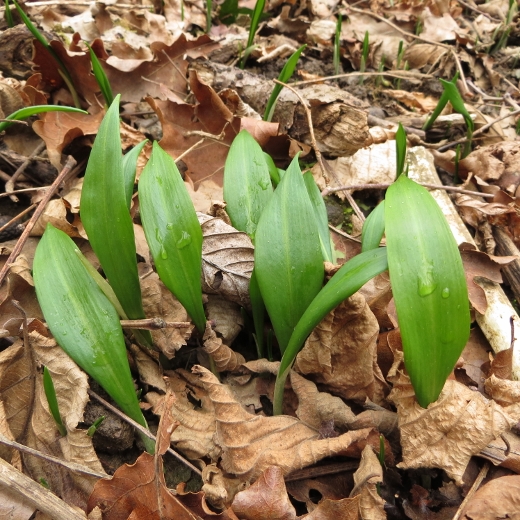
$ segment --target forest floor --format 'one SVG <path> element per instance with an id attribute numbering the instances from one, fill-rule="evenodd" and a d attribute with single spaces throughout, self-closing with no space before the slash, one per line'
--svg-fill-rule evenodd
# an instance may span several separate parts
<path id="1" fill-rule="evenodd" d="M 342 1 L 266 1 L 253 42 L 247 47 L 254 1 L 118 0 L 103 3 L 48 1 L 23 3 L 23 9 L 53 50 L 33 38 L 14 6 L 3 8 L 0 24 L 0 116 L 2 120 L 20 108 L 47 104 L 75 106 L 55 57 L 68 72 L 85 113 L 45 112 L 4 129 L 0 142 L 0 327 L 0 511 L 6 518 L 177 519 L 405 519 L 420 520 L 517 518 L 520 511 L 520 371 L 518 302 L 520 298 L 520 24 L 515 0 Z M 264 328 L 273 345 L 260 359 L 254 340 L 248 288 L 255 254 L 250 238 L 233 227 L 222 203 L 224 168 L 230 146 L 240 130 L 246 128 L 281 170 L 298 154 L 301 170 L 310 170 L 325 202 L 336 263 L 341 265 L 361 252 L 361 226 L 396 178 L 396 132 L 400 122 L 407 132 L 409 176 L 427 186 L 440 205 L 459 244 L 468 286 L 472 325 L 469 339 L 438 400 L 423 409 L 418 403 L 403 363 L 401 337 L 388 273 L 380 274 L 328 315 L 308 339 L 294 366 L 285 388 L 284 415 L 273 417 L 273 391 L 281 357 L 268 320 Z M 131 209 L 144 313 L 152 330 L 154 349 L 143 348 L 129 330 L 125 332 L 128 359 L 144 415 L 157 438 L 156 456 L 149 455 L 126 416 L 105 401 L 109 395 L 67 356 L 48 329 L 36 295 L 32 273 L 33 257 L 48 223 L 66 233 L 95 267 L 102 272 L 82 222 L 80 204 L 85 168 L 106 108 L 86 44 L 90 44 L 115 94 L 120 94 L 120 134 L 123 154 L 148 139 L 139 156 Z M 140 219 L 137 184 L 155 141 L 175 160 L 202 225 L 202 283 L 205 313 L 211 326 L 201 335 L 180 303 L 159 279 Z M 268 99 L 288 58 L 304 45 L 291 78 L 286 79 L 270 121 L 262 120 Z M 66 435 L 60 435 L 43 389 L 43 365 L 51 374 Z M 452 80 L 462 99 L 462 109 L 449 103 L 428 130 L 424 125 L 447 91 Z M 91 437 L 85 431 L 102 415 L 106 417 Z M 468 134 L 468 116 L 474 124 L 473 135 Z"/>

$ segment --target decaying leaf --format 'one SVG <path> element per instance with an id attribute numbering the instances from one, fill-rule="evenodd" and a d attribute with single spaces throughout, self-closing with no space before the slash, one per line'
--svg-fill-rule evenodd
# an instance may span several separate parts
<path id="1" fill-rule="evenodd" d="M 501 379 L 493 374 L 485 381 L 485 389 L 487 394 L 495 401 L 502 406 L 506 407 L 520 402 L 520 382 Z"/>
<path id="2" fill-rule="evenodd" d="M 231 344 L 240 332 L 244 326 L 244 321 L 240 306 L 236 303 L 217 295 L 207 295 L 207 302 L 205 305 L 208 321 L 212 320 L 215 324 L 214 330 L 220 334 L 226 344 Z"/>
<path id="3" fill-rule="evenodd" d="M 364 400 L 367 396 L 373 401 L 381 398 L 380 383 L 383 379 L 376 362 L 376 346 L 379 324 L 362 295 L 355 294 L 329 313 L 315 329 L 296 358 L 295 369 L 305 375 L 311 374 L 315 381 L 324 385 L 334 393 L 344 398 Z"/>
<path id="4" fill-rule="evenodd" d="M 282 469 L 276 466 L 270 466 L 265 469 L 253 485 L 246 490 L 238 493 L 233 500 L 232 507 L 233 511 L 243 520 L 296 520 L 296 514 L 295 510 L 289 499 L 285 486 Z"/>
<path id="5" fill-rule="evenodd" d="M 359 511 L 362 520 L 381 520 L 386 519 L 386 514 L 384 510 L 385 501 L 380 497 L 377 491 L 376 484 L 383 481 L 383 473 L 381 465 L 371 446 L 367 445 L 362 452 L 360 466 L 354 474 L 355 492 L 350 495 L 360 494 Z"/>
<path id="6" fill-rule="evenodd" d="M 221 466 L 226 472 L 237 476 L 246 481 L 255 479 L 269 466 L 275 465 L 281 468 L 284 475 L 296 469 L 300 469 L 325 457 L 344 451 L 353 443 L 366 439 L 371 430 L 366 429 L 347 433 L 335 438 L 319 439 L 319 432 L 305 425 L 296 419 L 288 416 L 267 417 L 249 414 L 236 402 L 229 389 L 219 383 L 213 374 L 202 367 L 196 365 L 192 371 L 199 377 L 215 408 L 217 438 L 222 448 Z"/>
<path id="7" fill-rule="evenodd" d="M 437 467 L 444 469 L 457 484 L 462 485 L 462 476 L 471 457 L 476 454 L 504 432 L 508 431 L 516 422 L 501 406 L 459 383 L 452 380 L 447 381 L 437 401 L 425 409 L 418 404 L 408 377 L 403 373 L 397 370 L 398 362 L 396 362 L 388 378 L 393 381 L 394 387 L 389 396 L 397 408 L 403 453 L 403 461 L 397 467 L 406 468 Z"/>
<path id="8" fill-rule="evenodd" d="M 245 307 L 249 307 L 249 283 L 254 261 L 254 249 L 251 241 L 247 234 L 238 231 L 220 219 L 198 213 L 203 233 L 203 276 L 202 280 L 204 292 L 211 294 L 218 294 Z"/>
<path id="9" fill-rule="evenodd" d="M 203 337 L 204 347 L 204 351 L 212 357 L 218 371 L 232 371 L 245 361 L 244 357 L 242 355 L 235 352 L 222 341 L 211 328 L 211 325 L 208 321 L 206 325 L 206 330 Z"/>

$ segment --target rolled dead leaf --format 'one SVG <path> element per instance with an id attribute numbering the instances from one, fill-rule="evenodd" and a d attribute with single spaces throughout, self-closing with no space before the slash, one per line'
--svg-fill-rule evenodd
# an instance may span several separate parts
<path id="1" fill-rule="evenodd" d="M 216 367 L 219 372 L 235 370 L 238 366 L 245 362 L 244 358 L 241 354 L 234 352 L 231 348 L 224 344 L 221 338 L 218 337 L 208 321 L 206 325 L 206 330 L 203 337 L 204 344 L 203 349 L 206 353 L 210 355 L 215 362 Z"/>

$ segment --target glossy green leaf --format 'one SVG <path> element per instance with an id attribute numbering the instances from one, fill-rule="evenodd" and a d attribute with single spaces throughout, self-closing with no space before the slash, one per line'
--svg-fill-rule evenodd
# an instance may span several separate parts
<path id="1" fill-rule="evenodd" d="M 398 129 L 396 133 L 395 139 L 396 143 L 396 180 L 403 173 L 406 161 L 407 141 L 406 133 L 401 123 L 399 123 Z"/>
<path id="2" fill-rule="evenodd" d="M 272 182 L 275 187 L 278 185 L 281 179 L 280 175 L 279 170 L 276 166 L 272 158 L 269 154 L 264 152 L 264 157 L 266 161 L 271 179 Z"/>
<path id="3" fill-rule="evenodd" d="M 439 206 L 428 191 L 403 175 L 387 190 L 385 207 L 386 237 L 390 276 L 403 344 L 405 366 L 409 374 L 419 403 L 424 407 L 436 400 L 466 343 L 469 336 L 470 321 L 468 295 L 462 263 L 455 239 Z"/>
<path id="4" fill-rule="evenodd" d="M 34 281 L 38 300 L 48 326 L 59 345 L 81 368 L 101 385 L 127 415 L 143 426 L 147 427 L 136 397 L 134 386 L 128 363 L 124 339 L 117 312 L 92 278 L 78 257 L 78 249 L 72 240 L 64 233 L 49 224 L 36 250 L 33 266 Z M 153 451 L 153 444 L 147 442 L 147 449 Z"/>
<path id="5" fill-rule="evenodd" d="M 98 58 L 88 43 L 84 42 L 87 47 L 88 47 L 91 60 L 92 68 L 94 75 L 103 96 L 105 100 L 106 105 L 109 106 L 113 103 L 114 97 L 109 80 Z"/>
<path id="6" fill-rule="evenodd" d="M 264 8 L 265 4 L 265 0 L 256 0 L 255 6 L 251 17 L 251 21 L 246 49 L 252 49 L 253 43 Z M 243 69 L 247 60 L 248 54 L 245 53 L 241 62 L 241 68 Z"/>
<path id="7" fill-rule="evenodd" d="M 5 20 L 8 28 L 11 28 L 15 26 L 14 20 L 11 11 L 10 7 L 9 0 L 4 0 L 5 10 Z"/>
<path id="8" fill-rule="evenodd" d="M 125 193 L 128 207 L 130 210 L 136 174 L 137 162 L 140 153 L 148 141 L 147 140 L 143 140 L 123 156 L 123 170 Z"/>
<path id="9" fill-rule="evenodd" d="M 307 45 L 305 43 L 290 56 L 279 75 L 278 81 L 286 84 L 293 74 L 300 56 Z M 263 118 L 266 121 L 271 121 L 276 105 L 277 100 L 283 86 L 279 84 L 275 84 L 275 85 L 267 103 Z"/>
<path id="10" fill-rule="evenodd" d="M 316 221 L 318 228 L 321 249 L 324 261 L 333 262 L 333 257 L 331 245 L 331 239 L 328 224 L 328 217 L 326 207 L 323 198 L 311 172 L 307 171 L 303 176 L 304 180 L 311 203 L 314 210 Z"/>
<path id="11" fill-rule="evenodd" d="M 86 111 L 76 108 L 58 105 L 34 105 L 36 106 L 25 107 L 14 112 L 6 117 L 7 120 L 22 120 L 37 114 L 47 112 L 61 111 L 64 112 L 73 112 L 85 114 L 89 114 Z M 2 121 L 0 124 L 0 132 L 6 129 L 14 123 L 10 121 Z"/>
<path id="12" fill-rule="evenodd" d="M 322 287 L 324 272 L 318 229 L 314 213 L 298 163 L 298 157 L 295 157 L 261 216 L 257 228 L 255 244 L 255 270 L 259 287 L 272 323 L 282 352 L 284 352 L 294 327 L 307 307 Z"/>
<path id="13" fill-rule="evenodd" d="M 233 226 L 238 230 L 246 233 L 254 242 L 257 225 L 263 211 L 273 194 L 269 171 L 263 152 L 260 146 L 247 130 L 242 130 L 234 139 L 225 162 L 223 190 L 226 209 Z"/>
<path id="14" fill-rule="evenodd" d="M 199 332 L 204 334 L 206 319 L 202 302 L 201 276 L 202 264 L 202 231 L 192 202 L 173 159 L 154 142 L 151 157 L 141 174 L 138 188 L 142 223 L 148 244 L 159 276 L 163 282 L 182 304 L 194 322 Z"/>
<path id="15" fill-rule="evenodd" d="M 136 251 L 133 224 L 128 207 L 119 126 L 119 94 L 106 114 L 99 128 L 87 165 L 82 191 L 80 207 L 81 219 L 92 247 L 98 258 L 110 284 L 129 319 L 141 319 L 145 317 L 142 305 L 141 292 L 137 268 Z M 149 331 L 140 331 L 141 335 L 150 346 L 153 340 Z"/>
<path id="16" fill-rule="evenodd" d="M 60 412 L 55 389 L 53 381 L 48 368 L 44 365 L 43 372 L 43 384 L 44 390 L 51 414 L 60 433 L 63 437 L 68 433 L 63 423 Z"/>
<path id="17" fill-rule="evenodd" d="M 264 348 L 264 333 L 265 313 L 266 311 L 264 302 L 259 287 L 255 270 L 252 270 L 249 289 L 253 321 L 255 329 L 257 352 L 259 359 L 265 357 Z"/>
<path id="18" fill-rule="evenodd" d="M 282 408 L 284 384 L 294 360 L 312 331 L 330 311 L 361 288 L 368 281 L 388 268 L 386 248 L 379 248 L 359 254 L 344 264 L 316 296 L 307 308 L 296 325 L 283 355 L 275 387 L 274 411 L 275 415 L 281 414 Z"/>
<path id="19" fill-rule="evenodd" d="M 362 252 L 378 248 L 385 231 L 385 201 L 383 201 L 377 205 L 369 215 L 363 224 L 361 240 L 362 238 Z"/>

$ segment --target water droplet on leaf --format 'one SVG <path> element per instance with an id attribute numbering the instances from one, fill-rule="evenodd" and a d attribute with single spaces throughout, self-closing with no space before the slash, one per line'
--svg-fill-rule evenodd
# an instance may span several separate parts
<path id="1" fill-rule="evenodd" d="M 441 295 L 442 293 L 442 298 L 446 299 L 449 298 L 450 294 L 450 289 L 446 287 L 446 288 L 443 289 Z"/>
<path id="2" fill-rule="evenodd" d="M 192 240 L 191 235 L 187 232 L 182 230 L 180 239 L 176 242 L 176 245 L 178 249 L 182 249 L 190 244 Z"/>
<path id="3" fill-rule="evenodd" d="M 433 264 L 430 262 L 425 262 L 421 267 L 421 269 L 418 275 L 418 292 L 420 296 L 424 297 L 430 295 L 436 289 L 437 285 L 434 278 L 433 268 Z"/>

